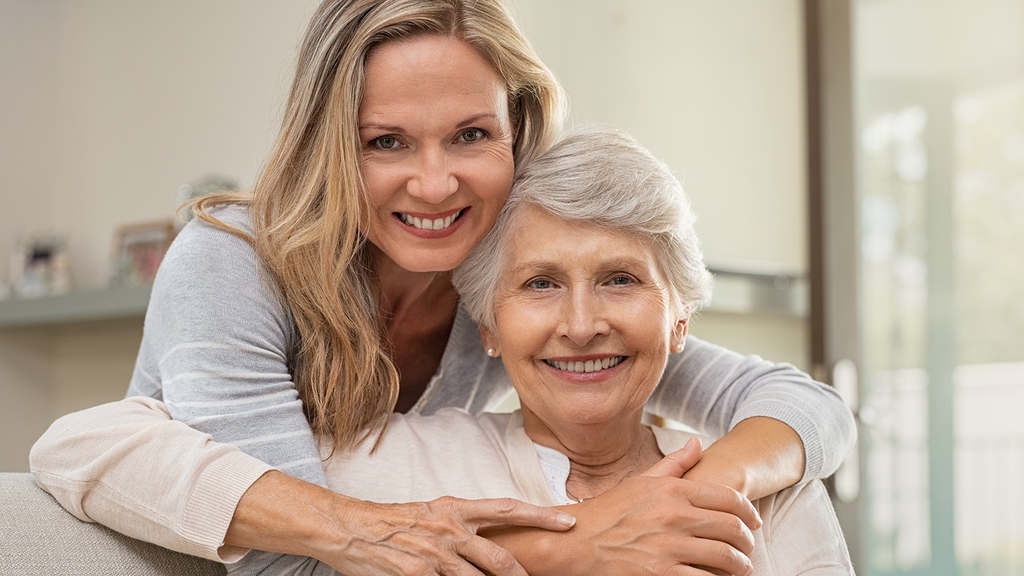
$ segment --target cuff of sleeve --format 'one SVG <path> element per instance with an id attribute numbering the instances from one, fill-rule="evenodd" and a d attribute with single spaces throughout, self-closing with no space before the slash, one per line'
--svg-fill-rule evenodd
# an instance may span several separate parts
<path id="1" fill-rule="evenodd" d="M 246 555 L 250 550 L 224 545 L 224 538 L 238 503 L 242 496 L 257 479 L 275 468 L 235 449 L 223 455 L 212 462 L 205 468 L 195 485 L 184 514 L 182 534 L 191 549 L 184 552 L 208 559 L 225 563 L 234 563 Z"/>
<path id="2" fill-rule="evenodd" d="M 754 417 L 769 417 L 780 421 L 791 427 L 798 435 L 803 443 L 805 456 L 805 468 L 800 483 L 823 478 L 829 474 L 824 472 L 825 463 L 822 432 L 820 428 L 818 419 L 810 416 L 792 405 L 785 402 L 772 400 L 762 400 L 747 406 L 735 415 L 731 424 L 730 429 L 743 420 Z"/>

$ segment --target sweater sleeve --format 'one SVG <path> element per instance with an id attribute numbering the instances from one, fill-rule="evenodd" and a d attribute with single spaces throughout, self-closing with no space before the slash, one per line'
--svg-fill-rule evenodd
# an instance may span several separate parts
<path id="1" fill-rule="evenodd" d="M 37 483 L 70 512 L 83 521 L 100 523 L 126 535 L 181 552 L 217 561 L 230 562 L 238 560 L 247 550 L 224 546 L 223 541 L 237 503 L 246 490 L 271 467 L 243 453 L 233 446 L 214 442 L 211 437 L 172 420 L 160 402 L 146 397 L 134 397 L 70 414 L 58 419 L 34 445 L 30 454 L 30 466 Z"/>
<path id="2" fill-rule="evenodd" d="M 183 229 L 166 255 L 156 279 L 146 317 L 143 341 L 130 392 L 162 399 L 173 418 L 213 437 L 216 441 L 228 443 L 290 475 L 322 486 L 326 485 L 318 450 L 290 373 L 289 360 L 295 340 L 294 324 L 273 281 L 247 241 L 196 219 Z M 228 223 L 246 230 L 250 226 L 245 210 L 232 207 L 216 213 Z"/>
<path id="3" fill-rule="evenodd" d="M 744 419 L 761 416 L 774 418 L 790 426 L 801 438 L 805 451 L 805 469 L 802 481 L 826 477 L 836 470 L 856 439 L 856 427 L 851 413 L 834 389 L 814 381 L 807 375 L 789 364 L 775 364 L 754 356 L 744 356 L 688 335 L 683 353 L 671 355 L 661 382 L 648 402 L 647 409 L 655 415 L 685 423 L 706 434 L 716 437 L 722 436 Z"/>

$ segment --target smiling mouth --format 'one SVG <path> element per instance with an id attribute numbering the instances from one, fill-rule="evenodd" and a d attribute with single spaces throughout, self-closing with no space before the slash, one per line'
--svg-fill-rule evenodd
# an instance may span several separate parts
<path id="1" fill-rule="evenodd" d="M 434 231 L 447 229 L 465 213 L 465 208 L 455 213 L 444 218 L 431 219 L 427 218 L 422 218 L 402 213 L 395 213 L 403 223 L 421 230 Z"/>
<path id="2" fill-rule="evenodd" d="M 618 356 L 599 360 L 589 360 L 585 362 L 572 362 L 549 360 L 544 360 L 545 363 L 558 370 L 579 373 L 590 373 L 608 369 L 617 365 L 626 359 L 626 356 Z"/>

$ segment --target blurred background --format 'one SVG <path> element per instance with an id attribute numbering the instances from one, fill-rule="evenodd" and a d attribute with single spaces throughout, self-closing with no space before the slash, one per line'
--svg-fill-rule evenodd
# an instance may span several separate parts
<path id="1" fill-rule="evenodd" d="M 1024 199 L 1024 0 L 513 0 L 514 10 L 527 37 L 563 83 L 571 99 L 574 122 L 612 124 L 634 135 L 675 170 L 695 204 L 708 264 L 716 274 L 715 299 L 693 324 L 693 334 L 744 353 L 793 364 L 838 387 L 859 416 L 861 441 L 831 485 L 859 575 L 1024 575 Z M 315 0 L 183 0 L 157 3 L 122 0 L 0 0 L 0 471 L 25 471 L 31 443 L 61 414 L 124 396 L 140 338 L 151 265 L 173 230 L 175 209 L 187 195 L 214 187 L 249 187 L 277 129 L 299 38 Z"/>

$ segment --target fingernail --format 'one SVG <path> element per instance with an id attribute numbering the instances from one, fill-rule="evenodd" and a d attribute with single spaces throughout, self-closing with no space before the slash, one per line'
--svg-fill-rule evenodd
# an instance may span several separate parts
<path id="1" fill-rule="evenodd" d="M 696 440 L 696 436 L 691 436 L 690 438 L 685 444 L 683 448 L 690 448 Z"/>
<path id="2" fill-rule="evenodd" d="M 576 518 L 574 516 L 564 513 L 559 513 L 556 518 L 556 521 L 560 524 L 568 528 L 574 526 L 576 522 Z"/>

